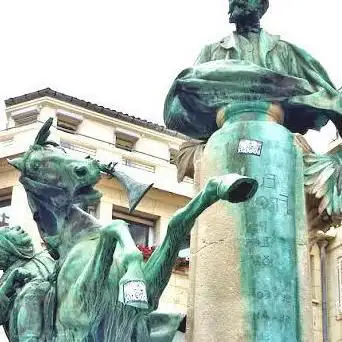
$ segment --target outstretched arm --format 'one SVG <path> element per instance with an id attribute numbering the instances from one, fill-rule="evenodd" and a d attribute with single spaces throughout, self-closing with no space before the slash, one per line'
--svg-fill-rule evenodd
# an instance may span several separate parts
<path id="1" fill-rule="evenodd" d="M 123 280 L 129 280 L 138 278 L 142 272 L 140 267 L 143 263 L 143 258 L 141 253 L 136 246 L 129 232 L 127 223 L 121 220 L 114 220 L 110 225 L 101 228 L 99 237 L 94 255 L 91 257 L 74 284 L 72 284 L 68 290 L 68 299 L 64 302 L 69 311 L 69 307 L 77 308 L 78 311 L 81 306 L 83 310 L 89 317 L 96 317 L 103 308 L 102 303 L 98 296 L 103 297 L 103 291 L 109 283 L 114 283 L 116 278 L 112 279 L 111 276 L 116 277 L 122 272 L 127 271 Z M 121 247 L 121 265 L 120 263 L 121 270 L 114 274 L 110 272 L 113 263 L 117 242 Z M 73 272 L 72 268 L 67 272 Z M 131 303 L 129 305 L 133 305 L 136 303 Z"/>
<path id="2" fill-rule="evenodd" d="M 239 175 L 231 174 L 223 176 L 211 178 L 203 189 L 183 208 L 179 210 L 174 214 L 169 223 L 166 236 L 161 246 L 156 249 L 146 264 L 144 271 L 148 292 L 148 296 L 152 309 L 156 309 L 158 305 L 159 299 L 169 280 L 182 243 L 193 227 L 196 219 L 204 210 L 220 199 L 229 201 L 234 203 L 244 201 L 253 196 L 257 189 L 257 185 L 256 181 Z"/>

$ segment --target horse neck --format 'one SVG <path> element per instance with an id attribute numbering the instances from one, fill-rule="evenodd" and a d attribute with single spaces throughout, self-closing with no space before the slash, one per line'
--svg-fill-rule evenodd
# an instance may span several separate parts
<path id="1" fill-rule="evenodd" d="M 50 205 L 33 195 L 28 194 L 28 200 L 36 222 L 40 232 L 50 237 L 57 237 L 58 241 L 58 250 L 61 257 L 66 255 L 71 248 L 78 242 L 86 238 L 89 238 L 94 235 L 97 234 L 101 225 L 96 219 L 75 205 L 66 203 L 64 207 L 58 207 Z"/>
<path id="2" fill-rule="evenodd" d="M 42 200 L 38 197 L 28 192 L 27 194 L 29 205 L 33 214 L 33 217 L 38 227 L 40 233 L 44 235 L 51 236 L 57 235 L 61 231 L 65 221 L 68 215 L 69 210 L 70 210 L 68 205 L 58 208 L 51 205 Z"/>
<path id="3" fill-rule="evenodd" d="M 71 248 L 79 242 L 86 239 L 90 239 L 94 237 L 98 236 L 101 225 L 99 221 L 75 205 L 73 205 L 70 210 L 69 214 L 65 221 L 60 235 L 61 241 L 61 256 L 66 254 Z"/>

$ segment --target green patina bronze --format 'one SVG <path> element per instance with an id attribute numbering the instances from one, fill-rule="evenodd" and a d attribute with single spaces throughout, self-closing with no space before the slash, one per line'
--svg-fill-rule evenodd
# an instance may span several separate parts
<path id="1" fill-rule="evenodd" d="M 51 288 L 51 284 L 48 277 L 53 273 L 55 262 L 45 250 L 39 253 L 35 253 L 31 239 L 26 232 L 19 227 L 2 227 L 0 230 L 0 268 L 4 273 L 0 280 L 0 324 L 4 326 L 7 335 L 11 341 L 34 341 L 34 336 L 40 336 L 47 339 L 51 328 L 48 318 L 44 316 L 44 299 L 46 298 L 45 308 L 52 304 L 49 300 L 49 292 Z M 26 339 L 21 338 L 25 336 Z"/>
<path id="2" fill-rule="evenodd" d="M 129 232 L 127 223 L 121 220 L 115 220 L 105 226 L 79 208 L 100 199 L 101 194 L 92 187 L 100 180 L 101 172 L 108 173 L 122 181 L 125 175 L 117 172 L 111 164 L 106 166 L 93 159 L 77 160 L 70 157 L 55 143 L 47 140 L 52 119 L 48 119 L 38 134 L 35 142 L 23 156 L 8 162 L 21 171 L 20 180 L 26 190 L 29 204 L 40 234 L 50 253 L 56 261 L 54 271 L 24 285 L 22 293 L 28 285 L 32 292 L 24 311 L 18 313 L 14 310 L 9 314 L 14 320 L 31 327 L 23 331 L 14 325 L 9 324 L 8 333 L 10 341 L 60 341 L 64 342 L 81 341 L 122 342 L 127 341 L 171 341 L 180 319 L 177 315 L 171 315 L 166 319 L 153 311 L 157 309 L 160 297 L 169 280 L 174 265 L 183 242 L 193 226 L 196 218 L 208 207 L 220 199 L 235 203 L 245 201 L 251 198 L 257 190 L 257 181 L 234 174 L 211 178 L 202 191 L 185 207 L 175 213 L 169 223 L 166 237 L 161 245 L 145 263 Z M 1 288 L 3 295 L 2 306 L 14 280 Z M 21 272 L 14 275 L 15 279 L 25 276 L 33 279 L 34 275 Z M 132 198 L 140 199 L 147 188 L 143 187 L 143 191 L 138 194 L 133 190 Z M 35 307 L 39 308 L 32 317 L 29 311 Z M 40 290 L 42 284 L 47 284 L 44 291 Z M 3 324 L 8 324 L 5 317 Z"/>
<path id="3" fill-rule="evenodd" d="M 249 340 L 261 342 L 303 341 L 302 326 L 302 311 L 299 296 L 299 248 L 306 245 L 306 225 L 304 193 L 304 183 L 312 194 L 321 199 L 320 214 L 326 209 L 329 214 L 341 211 L 341 158 L 337 156 L 317 156 L 310 154 L 305 156 L 306 167 L 304 180 L 304 168 L 302 151 L 296 146 L 294 133 L 306 133 L 308 129 L 320 129 L 330 118 L 342 134 L 342 97 L 332 83 L 323 67 L 305 51 L 261 29 L 259 21 L 268 8 L 268 0 L 231 0 L 229 9 L 230 21 L 236 24 L 236 32 L 218 42 L 205 46 L 196 61 L 196 65 L 181 72 L 173 84 L 165 101 L 164 118 L 167 127 L 201 140 L 206 143 L 202 158 L 216 174 L 239 173 L 256 179 L 261 186 L 253 200 L 235 207 L 227 206 L 228 215 L 233 217 L 238 222 L 236 226 L 240 253 L 242 294 L 247 303 L 246 328 Z M 195 156 L 196 144 L 181 155 L 183 159 L 187 159 L 186 154 Z M 187 174 L 183 164 L 181 174 Z"/>
<path id="4" fill-rule="evenodd" d="M 250 341 L 269 341 L 276 342 L 301 340 L 299 301 L 297 285 L 298 278 L 297 261 L 297 246 L 301 241 L 298 236 L 306 226 L 296 216 L 304 216 L 303 164 L 301 151 L 294 145 L 294 137 L 287 129 L 270 120 L 269 103 L 257 102 L 230 107 L 230 112 L 221 129 L 214 133 L 207 143 L 203 157 L 207 163 L 213 164 L 220 174 L 238 172 L 257 179 L 260 185 L 257 193 L 252 200 L 236 207 L 227 206 L 228 214 L 238 219 L 237 234 L 240 252 L 242 296 L 248 300 L 247 322 L 246 327 Z"/>
<path id="5" fill-rule="evenodd" d="M 280 103 L 284 110 L 283 125 L 291 131 L 303 134 L 309 129 L 321 129 L 330 118 L 342 133 L 342 97 L 332 83 L 323 67 L 311 56 L 307 52 L 288 42 L 281 40 L 279 36 L 272 35 L 260 28 L 259 20 L 268 6 L 268 1 L 258 0 L 231 0 L 230 5 L 230 11 L 237 25 L 237 31 L 219 41 L 204 47 L 199 56 L 194 67 L 183 70 L 176 79 L 169 93 L 165 103 L 164 118 L 166 125 L 170 128 L 199 139 L 208 139 L 218 128 L 216 121 L 216 114 L 218 110 L 230 104 L 238 102 L 263 101 Z M 250 28 L 249 21 L 251 16 L 257 19 Z"/>

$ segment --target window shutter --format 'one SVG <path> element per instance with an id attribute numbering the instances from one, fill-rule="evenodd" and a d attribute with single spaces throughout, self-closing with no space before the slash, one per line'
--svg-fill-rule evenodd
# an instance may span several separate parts
<path id="1" fill-rule="evenodd" d="M 139 140 L 139 136 L 131 132 L 127 131 L 123 131 L 118 128 L 117 128 L 115 132 L 115 146 L 118 148 L 129 151 L 133 151 L 135 147 L 136 142 Z"/>
<path id="2" fill-rule="evenodd" d="M 36 107 L 31 107 L 29 108 L 25 108 L 21 110 L 16 111 L 11 114 L 12 119 L 14 120 L 15 126 L 27 125 L 36 122 L 39 114 L 39 109 Z"/>
<path id="3" fill-rule="evenodd" d="M 68 133 L 74 134 L 76 133 L 79 126 L 82 122 L 83 120 L 83 116 L 74 113 L 70 113 L 63 110 L 59 109 L 56 114 L 57 118 L 57 129 L 61 130 Z"/>

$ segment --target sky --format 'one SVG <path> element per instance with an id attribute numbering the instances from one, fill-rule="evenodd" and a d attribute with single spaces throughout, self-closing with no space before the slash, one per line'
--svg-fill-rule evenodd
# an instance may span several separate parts
<path id="1" fill-rule="evenodd" d="M 163 102 L 172 82 L 182 69 L 191 66 L 204 45 L 219 40 L 230 33 L 235 28 L 227 22 L 228 0 L 144 0 L 100 0 L 96 1 L 82 0 L 1 0 L 0 5 L 0 121 L 4 119 L 4 99 L 49 87 L 63 93 L 158 123 L 163 124 Z M 338 88 L 342 85 L 342 71 L 341 26 L 342 0 L 270 0 L 270 8 L 262 21 L 262 27 L 272 34 L 279 34 L 282 38 L 305 49 L 321 62 Z M 335 133 L 329 127 L 324 134 L 315 133 L 311 139 L 319 150 Z"/>

